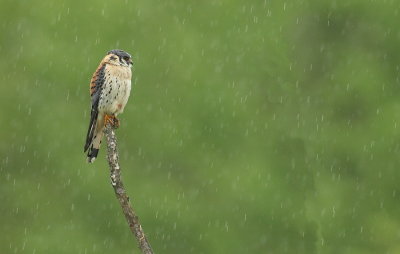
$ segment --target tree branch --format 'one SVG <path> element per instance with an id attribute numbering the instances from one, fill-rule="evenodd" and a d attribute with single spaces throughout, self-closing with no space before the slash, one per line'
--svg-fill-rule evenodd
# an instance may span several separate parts
<path id="1" fill-rule="evenodd" d="M 121 179 L 121 170 L 119 164 L 119 158 L 117 148 L 117 141 L 115 133 L 114 128 L 111 124 L 107 123 L 104 131 L 107 141 L 107 158 L 109 163 L 111 175 L 111 183 L 114 189 L 117 198 L 120 204 L 128 224 L 131 230 L 139 245 L 141 252 L 145 254 L 154 254 L 147 240 L 139 221 L 138 217 L 130 204 L 128 195 L 126 193 L 123 183 Z"/>

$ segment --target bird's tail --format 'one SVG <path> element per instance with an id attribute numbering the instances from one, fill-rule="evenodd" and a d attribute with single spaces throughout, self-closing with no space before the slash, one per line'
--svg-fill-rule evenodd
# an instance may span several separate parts
<path id="1" fill-rule="evenodd" d="M 98 132 L 97 130 L 96 132 L 92 142 L 89 148 L 88 149 L 87 158 L 87 162 L 92 163 L 94 162 L 97 157 L 100 147 L 103 135 L 103 128 L 99 128 Z"/>
<path id="2" fill-rule="evenodd" d="M 88 131 L 84 148 L 84 152 L 88 151 L 87 154 L 87 160 L 89 163 L 93 163 L 97 156 L 100 148 L 101 142 L 103 135 L 104 123 L 103 118 L 102 116 L 98 117 L 98 113 L 96 112 L 92 112 Z"/>

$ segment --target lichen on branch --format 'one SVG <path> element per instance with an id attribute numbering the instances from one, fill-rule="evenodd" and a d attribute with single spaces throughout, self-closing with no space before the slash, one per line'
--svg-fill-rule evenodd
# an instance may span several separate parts
<path id="1" fill-rule="evenodd" d="M 107 157 L 110 169 L 110 174 L 111 182 L 116 196 L 120 204 L 124 214 L 127 222 L 131 230 L 139 245 L 141 252 L 145 254 L 152 254 L 153 252 L 149 243 L 148 242 L 138 218 L 131 204 L 128 196 L 124 187 L 121 177 L 121 169 L 119 165 L 119 158 L 117 146 L 117 140 L 114 127 L 108 123 L 105 128 L 104 131 L 107 141 Z"/>

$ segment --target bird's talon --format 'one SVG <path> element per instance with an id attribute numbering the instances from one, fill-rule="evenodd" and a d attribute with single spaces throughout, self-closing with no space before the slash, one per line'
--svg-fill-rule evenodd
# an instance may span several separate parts
<path id="1" fill-rule="evenodd" d="M 115 116 L 114 118 L 114 128 L 119 128 L 120 124 L 119 118 L 118 120 Z"/>
<path id="2" fill-rule="evenodd" d="M 106 114 L 104 117 L 104 125 L 110 124 L 113 128 L 118 128 L 120 124 L 120 122 L 114 115 L 110 115 Z"/>

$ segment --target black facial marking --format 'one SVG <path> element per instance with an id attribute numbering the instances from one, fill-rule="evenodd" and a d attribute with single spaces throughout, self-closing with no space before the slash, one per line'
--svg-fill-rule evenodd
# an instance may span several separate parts
<path id="1" fill-rule="evenodd" d="M 130 62 L 131 56 L 130 54 L 122 50 L 116 49 L 110 51 L 106 54 L 113 54 L 117 56 L 118 56 L 120 62 L 122 63 L 122 60 L 123 58 L 126 62 Z M 117 58 L 112 59 L 114 60 Z"/>

